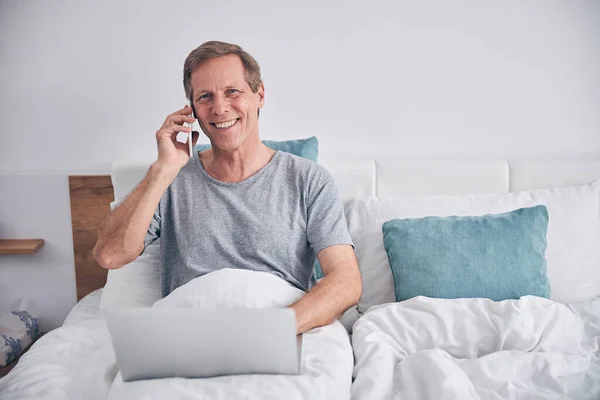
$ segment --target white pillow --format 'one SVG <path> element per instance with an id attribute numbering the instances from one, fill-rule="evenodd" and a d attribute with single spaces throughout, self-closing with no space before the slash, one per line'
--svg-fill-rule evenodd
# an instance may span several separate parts
<path id="1" fill-rule="evenodd" d="M 153 303 L 161 298 L 160 279 L 160 239 L 158 239 L 147 247 L 142 255 L 138 256 L 135 260 L 119 269 L 109 270 L 106 284 L 102 292 L 100 304 L 100 309 L 127 307 L 151 307 Z M 114 209 L 116 202 L 111 202 L 111 209 Z"/>
<path id="2" fill-rule="evenodd" d="M 587 299 L 600 294 L 600 180 L 587 185 L 573 187 L 542 189 L 501 194 L 414 196 L 406 196 L 394 198 L 369 198 L 357 199 L 349 204 L 346 213 L 349 230 L 353 240 L 363 279 L 363 293 L 358 305 L 359 312 L 364 313 L 371 306 L 395 301 L 393 277 L 383 243 L 382 223 L 397 218 L 419 218 L 427 216 L 476 216 L 510 211 L 519 208 L 542 204 L 547 206 L 549 214 L 546 259 L 552 299 L 567 304 Z"/>
<path id="3" fill-rule="evenodd" d="M 107 281 L 102 293 L 100 304 L 100 309 L 127 307 L 150 307 L 156 301 L 161 298 L 160 281 L 160 239 L 157 239 L 155 242 L 148 246 L 142 255 L 132 262 L 119 269 L 109 270 L 107 277 Z"/>

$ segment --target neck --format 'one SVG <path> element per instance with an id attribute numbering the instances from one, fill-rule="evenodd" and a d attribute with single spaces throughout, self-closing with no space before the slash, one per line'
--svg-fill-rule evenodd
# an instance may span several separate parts
<path id="1" fill-rule="evenodd" d="M 200 160 L 205 170 L 209 175 L 218 180 L 227 183 L 239 182 L 248 178 L 253 175 L 265 166 L 271 160 L 275 153 L 275 151 L 267 147 L 259 140 L 231 151 L 226 151 L 214 148 L 200 154 Z"/>

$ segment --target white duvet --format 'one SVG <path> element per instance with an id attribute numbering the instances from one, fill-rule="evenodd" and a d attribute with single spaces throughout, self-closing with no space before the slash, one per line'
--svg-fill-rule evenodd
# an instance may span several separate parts
<path id="1" fill-rule="evenodd" d="M 419 297 L 406 301 L 371 308 L 354 324 L 352 342 L 356 360 L 351 398 L 359 400 L 410 399 L 529 399 L 600 399 L 600 298 L 568 306 L 540 298 L 528 296 L 517 300 L 494 302 L 483 299 L 465 299 L 447 300 Z"/>
<path id="2" fill-rule="evenodd" d="M 175 378 L 124 382 L 115 364 L 115 357 L 105 319 L 99 318 L 66 325 L 45 335 L 25 354 L 10 374 L 0 380 L 0 399 L 166 399 L 349 399 L 353 364 L 352 350 L 346 329 L 339 322 L 304 333 L 303 340 L 302 374 L 297 376 L 283 375 L 242 375 L 200 379 Z M 154 307 L 282 307 L 288 305 L 303 295 L 302 291 L 292 287 L 281 279 L 270 274 L 240 270 L 223 269 L 194 280 L 172 292 L 169 296 L 155 303 Z"/>

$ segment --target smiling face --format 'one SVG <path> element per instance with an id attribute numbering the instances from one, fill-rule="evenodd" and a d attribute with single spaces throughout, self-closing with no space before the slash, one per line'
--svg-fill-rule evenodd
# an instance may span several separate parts
<path id="1" fill-rule="evenodd" d="M 245 78 L 245 70 L 241 59 L 236 55 L 229 55 L 208 60 L 203 63 L 191 73 L 192 98 L 196 116 L 204 133 L 208 136 L 213 147 L 225 151 L 232 151 L 238 149 L 244 145 L 252 145 L 260 141 L 258 131 L 258 110 L 264 106 L 264 85 L 260 85 L 256 93 L 252 92 L 251 88 Z"/>

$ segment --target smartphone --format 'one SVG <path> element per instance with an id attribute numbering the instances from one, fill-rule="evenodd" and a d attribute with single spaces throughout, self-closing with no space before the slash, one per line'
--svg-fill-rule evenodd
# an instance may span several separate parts
<path id="1" fill-rule="evenodd" d="M 188 141 L 189 153 L 190 159 L 193 155 L 193 123 L 189 123 L 190 132 L 188 136 Z M 192 115 L 195 119 L 195 113 L 194 108 L 190 100 L 190 106 L 192 109 Z"/>
<path id="2" fill-rule="evenodd" d="M 189 153 L 189 157 L 191 158 L 193 154 L 193 135 L 191 131 L 188 135 L 188 133 L 184 132 L 179 132 L 177 135 L 176 140 L 181 143 L 185 144 L 187 139 Z M 188 123 L 186 125 L 191 129 L 189 130 L 193 130 L 193 123 Z M 192 114 L 195 119 L 195 114 L 194 109 L 190 104 L 191 109 L 192 107 Z"/>

